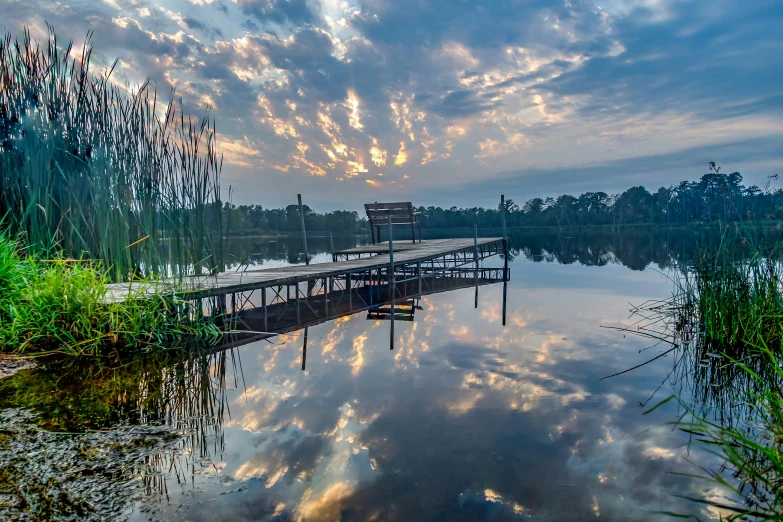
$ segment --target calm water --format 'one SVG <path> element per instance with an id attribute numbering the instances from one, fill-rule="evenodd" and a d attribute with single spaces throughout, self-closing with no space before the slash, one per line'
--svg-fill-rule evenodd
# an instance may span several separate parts
<path id="1" fill-rule="evenodd" d="M 688 233 L 631 233 L 529 234 L 513 238 L 507 326 L 501 324 L 502 284 L 481 287 L 476 310 L 472 288 L 423 298 L 412 322 L 395 323 L 395 350 L 389 350 L 389 322 L 368 320 L 365 312 L 308 329 L 306 371 L 300 369 L 304 331 L 296 332 L 182 365 L 138 360 L 113 371 L 110 385 L 74 364 L 70 370 L 47 365 L 12 377 L 52 399 L 30 400 L 3 398 L 2 407 L 27 406 L 38 412 L 48 430 L 108 429 L 113 425 L 169 424 L 188 434 L 137 472 L 145 477 L 145 493 L 126 510 L 132 520 L 541 520 L 665 520 L 654 512 L 664 510 L 713 517 L 707 509 L 672 495 L 707 495 L 704 485 L 669 472 L 695 472 L 685 460 L 687 439 L 665 424 L 676 419 L 677 409 L 666 406 L 646 416 L 642 405 L 658 390 L 650 405 L 669 395 L 672 386 L 665 379 L 674 362 L 666 356 L 633 372 L 605 380 L 599 379 L 646 361 L 666 348 L 603 326 L 628 326 L 631 305 L 672 295 L 666 275 L 673 261 L 687 258 L 695 237 Z M 273 266 L 297 261 L 299 239 L 268 241 L 258 239 L 232 245 L 236 258 L 254 265 Z M 329 240 L 312 238 L 309 246 L 326 261 Z M 337 249 L 356 243 L 356 238 L 335 238 Z"/>

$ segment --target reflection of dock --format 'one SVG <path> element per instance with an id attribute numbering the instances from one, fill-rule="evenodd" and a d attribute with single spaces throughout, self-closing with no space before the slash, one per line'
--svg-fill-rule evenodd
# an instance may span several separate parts
<path id="1" fill-rule="evenodd" d="M 461 289 L 477 287 L 503 282 L 505 268 L 481 268 L 477 269 L 453 267 L 441 271 L 437 275 L 427 274 L 420 279 L 416 278 L 395 282 L 392 286 L 382 280 L 381 284 L 370 281 L 348 290 L 341 288 L 330 291 L 327 296 L 320 285 L 314 286 L 309 296 L 279 300 L 264 307 L 248 305 L 228 316 L 231 333 L 226 334 L 226 339 L 221 348 L 236 347 L 282 334 L 303 329 L 349 315 L 367 311 L 369 319 L 391 319 L 392 314 L 397 320 L 404 320 L 399 315 L 408 313 L 413 320 L 413 311 L 405 311 L 413 300 L 430 295 Z"/>
<path id="2" fill-rule="evenodd" d="M 367 320 L 391 320 L 393 319 L 410 322 L 414 320 L 416 310 L 424 310 L 419 304 L 419 295 L 415 298 L 395 302 L 394 306 L 390 303 L 384 304 L 369 310 L 367 314 Z"/>

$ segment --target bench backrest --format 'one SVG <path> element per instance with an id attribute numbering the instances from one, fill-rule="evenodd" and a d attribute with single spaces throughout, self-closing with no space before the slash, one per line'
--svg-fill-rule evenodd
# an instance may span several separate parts
<path id="1" fill-rule="evenodd" d="M 371 226 L 378 226 L 388 224 L 389 215 L 391 215 L 393 225 L 400 224 L 411 224 L 415 222 L 414 210 L 411 202 L 400 202 L 396 203 L 373 203 L 364 205 Z"/>

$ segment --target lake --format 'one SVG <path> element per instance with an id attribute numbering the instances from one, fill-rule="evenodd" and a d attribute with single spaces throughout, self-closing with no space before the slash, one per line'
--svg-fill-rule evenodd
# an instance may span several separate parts
<path id="1" fill-rule="evenodd" d="M 506 325 L 501 324 L 503 283 L 479 287 L 477 307 L 472 287 L 422 297 L 410 321 L 397 321 L 392 339 L 389 321 L 374 319 L 363 312 L 227 351 L 183 361 L 173 357 L 106 358 L 100 371 L 80 361 L 44 361 L 0 382 L 0 420 L 8 433 L 43 428 L 18 448 L 0 442 L 0 451 L 30 451 L 41 470 L 82 467 L 76 480 L 91 484 L 79 494 L 97 505 L 110 498 L 113 517 L 135 520 L 324 520 L 493 520 L 561 521 L 594 519 L 623 521 L 667 519 L 662 510 L 717 519 L 717 514 L 681 496 L 718 498 L 706 484 L 673 473 L 694 473 L 699 470 L 683 458 L 705 462 L 705 456 L 688 451 L 688 437 L 668 425 L 683 413 L 672 402 L 647 415 L 643 413 L 681 387 L 671 379 L 672 357 L 664 356 L 633 371 L 601 380 L 664 353 L 669 345 L 615 329 L 633 326 L 638 319 L 628 313 L 634 305 L 671 296 L 673 267 L 690 259 L 700 235 L 692 231 L 637 230 L 522 233 L 512 235 Z M 266 267 L 295 263 L 301 258 L 300 238 L 235 240 L 230 246 L 235 266 Z M 329 239 L 312 237 L 308 242 L 315 262 L 331 260 Z M 335 237 L 338 250 L 364 242 L 369 238 Z M 306 369 L 301 367 L 306 335 Z"/>

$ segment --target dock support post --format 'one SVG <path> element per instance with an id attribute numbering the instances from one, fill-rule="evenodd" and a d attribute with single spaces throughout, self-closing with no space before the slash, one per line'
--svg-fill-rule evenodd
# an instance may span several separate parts
<path id="1" fill-rule="evenodd" d="M 390 328 L 390 350 L 394 350 L 394 334 L 395 312 L 395 304 L 396 292 L 395 275 L 393 249 L 392 228 L 392 218 L 391 214 L 388 214 L 388 218 L 389 254 L 390 259 L 389 270 L 389 285 L 390 307 L 390 317 L 391 321 Z"/>
<path id="2" fill-rule="evenodd" d="M 506 214 L 506 210 L 505 199 L 504 195 L 501 195 L 501 204 L 500 202 L 501 210 L 501 216 L 503 231 L 503 238 L 504 240 L 507 236 Z"/>
<path id="3" fill-rule="evenodd" d="M 391 311 L 390 320 L 390 350 L 394 350 L 395 322 L 395 316 L 394 299 L 392 299 L 391 304 L 390 313 Z"/>
<path id="4" fill-rule="evenodd" d="M 333 240 L 332 230 L 331 223 L 331 215 L 329 215 L 328 218 L 329 237 L 330 241 L 330 247 L 332 255 L 333 262 L 337 261 L 336 260 L 335 250 Z"/>
<path id="5" fill-rule="evenodd" d="M 299 209 L 300 213 L 301 225 L 303 237 L 303 241 L 305 258 L 305 264 L 309 266 L 309 257 L 307 243 L 304 213 L 301 194 L 297 194 Z"/>
<path id="6" fill-rule="evenodd" d="M 392 217 L 390 213 L 388 216 L 388 233 L 389 255 L 390 259 L 389 270 L 389 283 L 392 284 L 395 278 L 394 273 L 394 254 L 393 250 L 392 227 Z"/>
<path id="7" fill-rule="evenodd" d="M 304 331 L 303 351 L 302 358 L 302 371 L 305 371 L 306 361 L 307 339 L 308 341 L 308 328 L 305 328 Z"/>
<path id="8" fill-rule="evenodd" d="M 352 290 L 351 273 L 347 273 L 346 276 L 346 288 L 348 291 L 349 306 L 349 310 L 352 310 Z"/>
<path id="9" fill-rule="evenodd" d="M 331 280 L 327 277 L 323 277 L 324 298 L 325 318 L 328 318 L 329 314 L 329 285 L 331 285 Z"/>
<path id="10" fill-rule="evenodd" d="M 422 285 L 423 281 L 422 280 L 421 261 L 417 261 L 417 270 L 418 288 L 418 292 L 420 298 L 422 294 Z"/>
<path id="11" fill-rule="evenodd" d="M 479 259 L 478 251 L 477 230 L 477 224 L 474 224 L 474 249 L 473 247 L 474 255 L 475 272 L 474 277 L 475 290 L 474 301 L 474 308 L 478 309 L 478 281 Z"/>
<path id="12" fill-rule="evenodd" d="M 508 270 L 508 255 L 509 251 L 508 244 L 508 238 L 503 238 L 504 256 L 503 281 L 503 288 L 502 311 L 502 325 L 505 326 L 506 324 L 507 292 Z"/>
<path id="13" fill-rule="evenodd" d="M 236 293 L 232 293 L 231 296 L 231 324 L 234 329 L 237 321 L 238 315 L 238 314 L 236 302 Z"/>
<path id="14" fill-rule="evenodd" d="M 268 325 L 268 312 L 266 298 L 266 288 L 261 288 L 261 298 L 263 311 L 264 323 L 264 328 L 265 332 L 269 332 Z"/>

